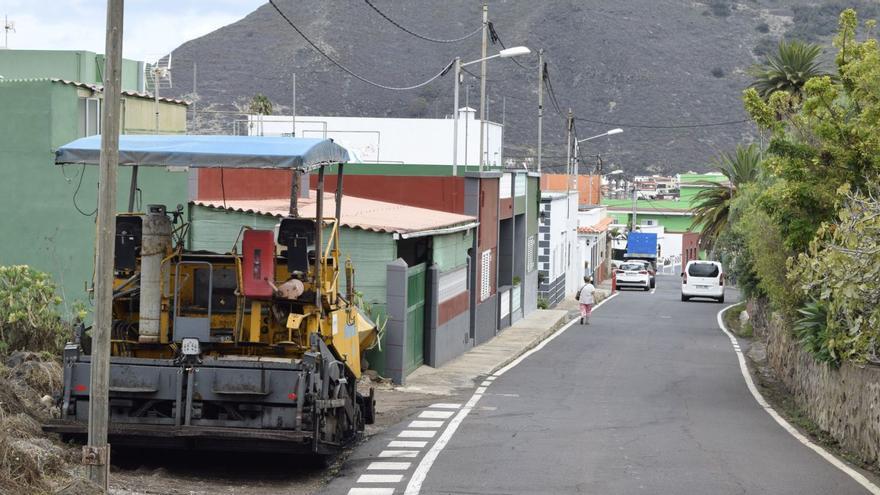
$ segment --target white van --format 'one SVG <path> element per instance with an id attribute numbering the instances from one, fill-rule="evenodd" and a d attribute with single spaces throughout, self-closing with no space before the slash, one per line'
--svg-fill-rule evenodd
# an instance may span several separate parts
<path id="1" fill-rule="evenodd" d="M 694 297 L 702 297 L 714 299 L 720 303 L 724 303 L 724 274 L 721 262 L 711 261 L 692 260 L 688 262 L 682 275 L 681 300 L 686 301 Z"/>

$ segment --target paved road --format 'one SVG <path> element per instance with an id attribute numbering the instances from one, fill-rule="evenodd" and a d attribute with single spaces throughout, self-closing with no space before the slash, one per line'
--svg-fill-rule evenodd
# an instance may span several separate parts
<path id="1" fill-rule="evenodd" d="M 423 494 L 741 494 L 865 494 L 863 488 L 789 435 L 758 406 L 747 389 L 729 340 L 716 326 L 716 313 L 724 306 L 713 302 L 680 302 L 676 278 L 659 278 L 657 293 L 625 292 L 598 309 L 591 326 L 575 326 L 493 382 L 438 456 L 422 485 Z M 350 470 L 364 472 L 367 461 L 375 461 L 376 450 L 393 438 L 377 439 L 353 457 L 362 461 Z M 415 467 L 415 461 L 397 483 L 346 485 L 351 486 L 391 486 L 400 495 Z M 342 483 L 334 483 L 328 493 L 347 493 Z M 388 432 L 388 437 L 397 436 L 405 424 Z"/>

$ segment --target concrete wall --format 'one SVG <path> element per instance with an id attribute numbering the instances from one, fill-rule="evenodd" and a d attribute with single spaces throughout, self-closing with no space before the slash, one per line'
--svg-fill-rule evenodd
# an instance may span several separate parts
<path id="1" fill-rule="evenodd" d="M 549 307 L 553 307 L 565 298 L 566 278 L 565 274 L 564 274 L 553 280 L 549 280 L 539 284 L 538 289 L 538 297 L 546 301 L 548 306 Z"/>
<path id="2" fill-rule="evenodd" d="M 792 336 L 791 329 L 781 318 L 766 314 L 766 308 L 753 302 L 748 307 L 756 331 L 766 340 L 768 361 L 778 379 L 782 381 L 794 398 L 796 402 L 821 429 L 827 432 L 845 448 L 856 454 L 864 462 L 875 466 L 880 459 L 880 367 L 871 365 L 861 366 L 845 363 L 837 369 L 815 360 Z"/>
<path id="3" fill-rule="evenodd" d="M 578 201 L 579 205 L 596 205 L 600 203 L 601 197 L 601 183 L 600 176 L 594 175 L 578 175 L 577 182 Z M 574 181 L 573 177 L 566 174 L 549 174 L 545 173 L 541 175 L 541 190 L 546 192 L 551 191 L 561 192 L 569 189 L 573 189 Z"/>
<path id="4" fill-rule="evenodd" d="M 355 154 L 358 160 L 366 162 L 393 162 L 419 164 L 451 164 L 453 160 L 453 136 L 454 120 L 448 119 L 296 116 L 296 133 L 298 137 L 319 138 L 331 138 Z M 480 128 L 473 111 L 467 112 L 462 111 L 459 123 L 458 164 L 479 164 Z M 248 132 L 253 135 L 279 136 L 292 133 L 291 116 L 249 116 L 250 122 L 262 121 L 248 127 Z M 501 167 L 502 143 L 502 125 L 486 121 L 485 163 L 493 167 Z"/>
<path id="5" fill-rule="evenodd" d="M 475 338 L 474 345 L 479 345 L 486 342 L 492 338 L 497 334 L 498 314 L 498 295 L 494 294 L 476 306 L 475 323 Z"/>

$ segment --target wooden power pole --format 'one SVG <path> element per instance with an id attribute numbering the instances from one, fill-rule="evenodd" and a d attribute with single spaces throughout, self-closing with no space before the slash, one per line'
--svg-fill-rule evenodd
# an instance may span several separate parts
<path id="1" fill-rule="evenodd" d="M 95 304 L 90 375 L 88 441 L 83 452 L 83 462 L 89 466 L 89 479 L 107 491 L 110 453 L 107 441 L 108 434 L 109 408 L 108 404 L 110 345 L 112 314 L 113 269 L 118 161 L 119 157 L 120 103 L 124 0 L 108 0 L 101 133 L 101 148 L 99 170 L 95 286 Z"/>

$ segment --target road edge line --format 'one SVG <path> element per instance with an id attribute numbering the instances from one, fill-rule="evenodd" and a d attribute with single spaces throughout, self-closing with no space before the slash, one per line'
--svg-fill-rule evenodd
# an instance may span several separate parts
<path id="1" fill-rule="evenodd" d="M 719 327 L 729 338 L 737 356 L 741 372 L 748 388 L 755 400 L 780 426 L 801 443 L 812 450 L 832 465 L 849 476 L 872 494 L 880 495 L 880 488 L 869 480 L 863 475 L 849 466 L 822 447 L 814 443 L 795 428 L 774 409 L 766 400 L 757 388 L 748 369 L 744 355 L 735 336 L 728 330 L 723 320 L 723 313 L 738 304 L 732 304 L 720 310 L 717 314 L 717 322 Z"/>
<path id="2" fill-rule="evenodd" d="M 475 392 L 468 401 L 449 423 L 435 442 L 425 454 L 413 472 L 405 489 L 404 495 L 419 495 L 422 485 L 434 462 L 445 447 L 463 421 L 483 395 L 484 391 Z M 547 337 L 537 345 L 533 347 L 502 368 L 490 374 L 494 376 L 499 376 L 520 363 L 529 356 L 540 350 L 548 343 L 560 335 L 577 322 L 579 318 L 575 318 Z M 619 293 L 615 292 L 596 304 L 592 310 L 596 310 L 606 302 L 616 297 Z"/>

